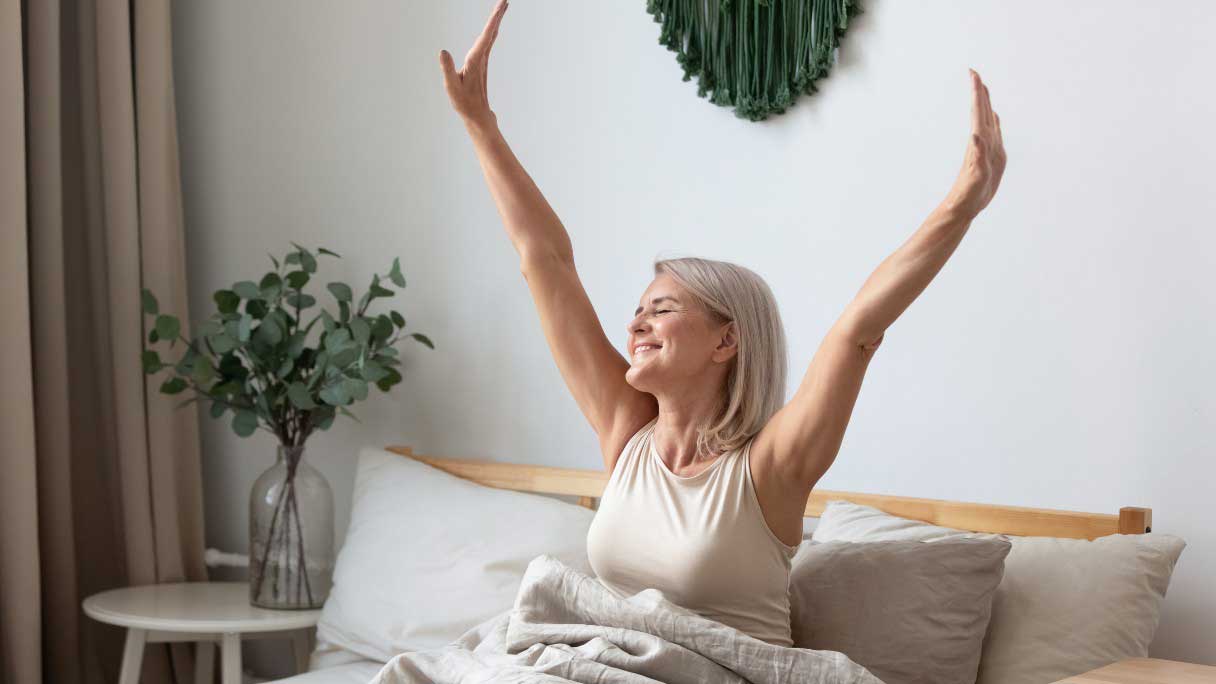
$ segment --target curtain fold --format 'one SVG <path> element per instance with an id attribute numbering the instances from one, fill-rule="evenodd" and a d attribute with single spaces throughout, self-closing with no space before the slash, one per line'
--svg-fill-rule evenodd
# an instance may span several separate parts
<path id="1" fill-rule="evenodd" d="M 164 308 L 178 314 L 189 336 L 183 225 L 172 68 L 171 18 L 169 0 L 0 0 L 0 150 L 0 217 L 4 227 L 0 252 L 0 281 L 10 305 L 2 309 L 0 370 L 8 380 L 0 416 L 0 430 L 6 436 L 0 485 L 0 676 L 3 682 L 107 682 L 117 680 L 125 630 L 85 617 L 80 602 L 93 593 L 116 587 L 167 582 L 206 581 L 198 417 L 195 407 L 176 409 L 181 398 L 159 394 L 159 380 L 144 376 L 139 356 L 145 334 L 140 288 L 153 289 Z M 191 644 L 150 644 L 145 652 L 142 682 L 188 682 L 194 673 Z"/>

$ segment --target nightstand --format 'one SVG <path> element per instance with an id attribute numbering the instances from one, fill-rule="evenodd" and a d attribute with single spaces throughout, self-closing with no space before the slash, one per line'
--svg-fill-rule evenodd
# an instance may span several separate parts
<path id="1" fill-rule="evenodd" d="M 241 684 L 241 639 L 276 638 L 291 638 L 298 672 L 306 671 L 311 648 L 310 634 L 320 615 L 321 610 L 273 610 L 256 607 L 249 603 L 249 586 L 247 582 L 193 582 L 147 585 L 109 590 L 89 597 L 81 603 L 85 613 L 97 621 L 128 627 L 119 684 L 138 684 L 145 643 L 194 641 L 199 643 L 195 682 L 211 684 L 213 672 L 215 644 L 221 645 L 222 684 Z"/>
<path id="2" fill-rule="evenodd" d="M 1149 658 L 1134 658 L 1121 661 L 1081 674 L 1058 681 L 1054 684 L 1216 684 L 1216 667 L 1182 662 Z"/>

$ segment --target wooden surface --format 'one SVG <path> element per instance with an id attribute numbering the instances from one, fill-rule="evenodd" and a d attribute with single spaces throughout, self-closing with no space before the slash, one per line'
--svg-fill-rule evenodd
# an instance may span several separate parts
<path id="1" fill-rule="evenodd" d="M 1216 684 L 1216 667 L 1174 661 L 1146 658 L 1135 658 L 1122 661 L 1079 675 L 1060 680 L 1053 684 Z"/>
<path id="2" fill-rule="evenodd" d="M 804 517 L 820 517 L 829 500 L 840 499 L 880 509 L 889 514 L 942 526 L 973 531 L 1015 535 L 1091 539 L 1117 533 L 1136 534 L 1151 532 L 1151 509 L 1131 506 L 1121 508 L 1118 514 L 1081 512 L 825 490 L 814 489 L 804 512 Z M 608 481 L 608 474 L 601 470 L 587 470 L 414 454 L 409 446 L 388 446 L 387 450 L 421 461 L 457 476 L 489 486 L 519 491 L 576 496 L 580 505 L 594 509 Z"/>

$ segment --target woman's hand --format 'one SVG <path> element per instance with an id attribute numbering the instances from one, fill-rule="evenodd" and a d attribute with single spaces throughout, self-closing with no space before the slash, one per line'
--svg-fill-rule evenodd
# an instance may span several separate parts
<path id="1" fill-rule="evenodd" d="M 467 125 L 481 125 L 495 121 L 495 116 L 489 106 L 487 92 L 487 75 L 489 54 L 497 36 L 500 23 L 508 5 L 507 0 L 499 0 L 484 29 L 467 54 L 462 69 L 456 71 L 451 53 L 441 49 L 439 57 L 447 93 L 455 110 L 461 115 Z"/>
<path id="2" fill-rule="evenodd" d="M 987 88 L 975 71 L 971 70 L 973 91 L 971 116 L 972 122 L 972 131 L 961 171 L 942 206 L 949 213 L 969 220 L 975 218 L 990 202 L 1000 183 L 1006 164 L 1006 155 L 1004 150 L 999 117 L 992 109 Z"/>

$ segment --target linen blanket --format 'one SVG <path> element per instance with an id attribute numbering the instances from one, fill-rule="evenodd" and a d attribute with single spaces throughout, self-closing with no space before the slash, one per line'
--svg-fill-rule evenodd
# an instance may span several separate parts
<path id="1" fill-rule="evenodd" d="M 547 554 L 532 559 L 522 580 L 513 608 L 482 622 L 445 647 L 404 652 L 390 659 L 369 684 L 467 684 L 486 682 L 535 683 L 636 684 L 660 682 L 671 684 L 774 684 L 793 681 L 820 684 L 883 684 L 878 678 L 840 652 L 783 647 L 770 644 L 668 601 L 659 589 L 647 589 L 623 600 L 597 580 Z"/>

